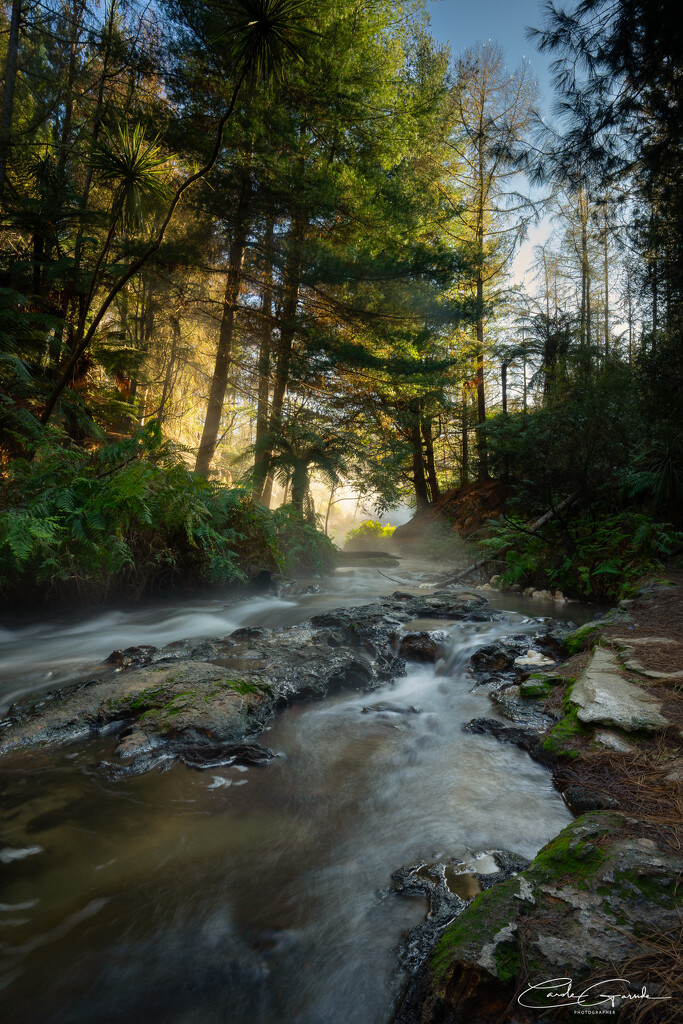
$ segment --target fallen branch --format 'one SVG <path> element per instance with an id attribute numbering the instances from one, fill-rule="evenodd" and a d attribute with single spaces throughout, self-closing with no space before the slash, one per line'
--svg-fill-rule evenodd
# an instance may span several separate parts
<path id="1" fill-rule="evenodd" d="M 558 506 L 550 510 L 533 523 L 526 532 L 533 534 L 543 527 L 546 523 L 550 521 L 576 500 L 579 492 L 575 491 L 561 502 Z M 502 553 L 506 545 L 500 545 L 502 546 L 459 572 L 453 577 L 448 576 L 442 577 L 442 580 L 449 579 L 453 582 L 455 582 L 489 562 L 495 560 L 498 555 Z"/>

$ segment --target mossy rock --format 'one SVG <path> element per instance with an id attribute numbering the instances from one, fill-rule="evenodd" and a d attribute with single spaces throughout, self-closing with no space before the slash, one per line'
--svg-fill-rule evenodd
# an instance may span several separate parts
<path id="1" fill-rule="evenodd" d="M 444 1021 L 458 1022 L 508 1020 L 510 1007 L 528 986 L 552 978 L 570 976 L 577 992 L 601 975 L 605 978 L 624 977 L 631 958 L 652 953 L 652 935 L 679 934 L 682 891 L 677 885 L 683 866 L 680 856 L 657 847 L 651 839 L 633 833 L 639 822 L 620 811 L 603 810 L 586 813 L 572 822 L 539 852 L 528 869 L 479 895 L 443 933 L 424 976 L 395 1017 L 397 1024 Z M 572 1008 L 548 1007 L 544 991 L 539 993 L 538 1010 L 552 1009 L 552 1019 L 564 1022 L 575 1019 Z"/>
<path id="2" fill-rule="evenodd" d="M 591 731 L 579 721 L 576 709 L 572 708 L 550 731 L 542 742 L 542 749 L 559 757 L 575 758 L 579 756 L 579 751 L 575 749 L 575 739 L 589 736 Z"/>
<path id="3" fill-rule="evenodd" d="M 570 655 L 574 655 L 594 645 L 598 637 L 598 623 L 590 621 L 565 637 L 563 642 L 566 649 Z"/>
<path id="4" fill-rule="evenodd" d="M 550 695 L 552 688 L 549 682 L 541 678 L 534 678 L 530 677 L 519 685 L 520 695 L 525 698 L 543 698 Z"/>

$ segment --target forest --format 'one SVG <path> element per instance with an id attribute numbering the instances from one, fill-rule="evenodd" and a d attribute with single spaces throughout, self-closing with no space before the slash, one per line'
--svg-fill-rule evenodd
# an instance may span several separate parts
<path id="1" fill-rule="evenodd" d="M 546 585 L 589 599 L 612 599 L 681 548 L 683 329 L 683 25 L 673 0 L 583 0 L 570 12 L 548 5 L 530 42 L 554 60 L 555 107 L 551 119 L 540 114 L 538 90 L 529 64 L 512 67 L 496 42 L 452 51 L 432 38 L 424 0 L 108 0 L 10 0 L 1 13 L 4 78 L 0 127 L 0 589 L 5 607 L 36 601 L 90 602 L 249 580 L 257 571 L 321 572 L 335 563 L 328 520 L 349 493 L 381 513 L 408 504 L 420 515 L 457 490 L 495 480 L 505 485 L 505 505 L 479 538 L 511 583 Z M 546 218 L 548 239 L 533 250 L 533 273 L 520 285 L 512 266 L 531 226 Z"/>

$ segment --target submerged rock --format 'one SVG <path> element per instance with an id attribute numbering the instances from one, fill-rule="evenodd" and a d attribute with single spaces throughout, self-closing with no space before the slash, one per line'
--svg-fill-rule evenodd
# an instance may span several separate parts
<path id="1" fill-rule="evenodd" d="M 508 878 L 527 867 L 528 861 L 509 851 L 496 850 L 474 856 L 467 863 L 454 860 L 431 863 L 422 862 L 401 868 L 392 874 L 391 892 L 407 896 L 420 896 L 426 900 L 428 911 L 425 921 L 416 926 L 404 937 L 399 953 L 402 967 L 412 976 L 416 976 L 446 927 L 483 891 Z"/>

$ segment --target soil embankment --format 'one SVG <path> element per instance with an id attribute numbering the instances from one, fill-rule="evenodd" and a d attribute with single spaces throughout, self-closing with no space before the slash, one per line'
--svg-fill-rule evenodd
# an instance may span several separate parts
<path id="1" fill-rule="evenodd" d="M 409 522 L 396 528 L 392 536 L 392 542 L 399 546 L 419 546 L 424 543 L 425 531 L 431 527 L 445 524 L 460 537 L 466 539 L 484 526 L 488 520 L 497 518 L 503 509 L 507 492 L 506 486 L 501 481 L 489 480 L 469 484 L 457 489 L 445 492 L 436 504 L 416 512 Z"/>
<path id="2" fill-rule="evenodd" d="M 683 867 L 683 572 L 670 576 L 669 585 L 651 584 L 599 621 L 584 626 L 565 640 L 566 659 L 552 668 L 527 666 L 511 641 L 477 653 L 471 666 L 476 682 L 489 686 L 496 710 L 511 723 L 482 718 L 465 726 L 523 746 L 535 757 L 553 765 L 555 782 L 577 819 L 540 852 L 527 870 L 481 894 L 443 931 L 428 960 L 409 989 L 396 1018 L 397 1024 L 526 1024 L 534 1020 L 573 1021 L 578 1013 L 609 1012 L 629 1020 L 679 1021 L 683 1004 L 681 880 Z"/>

